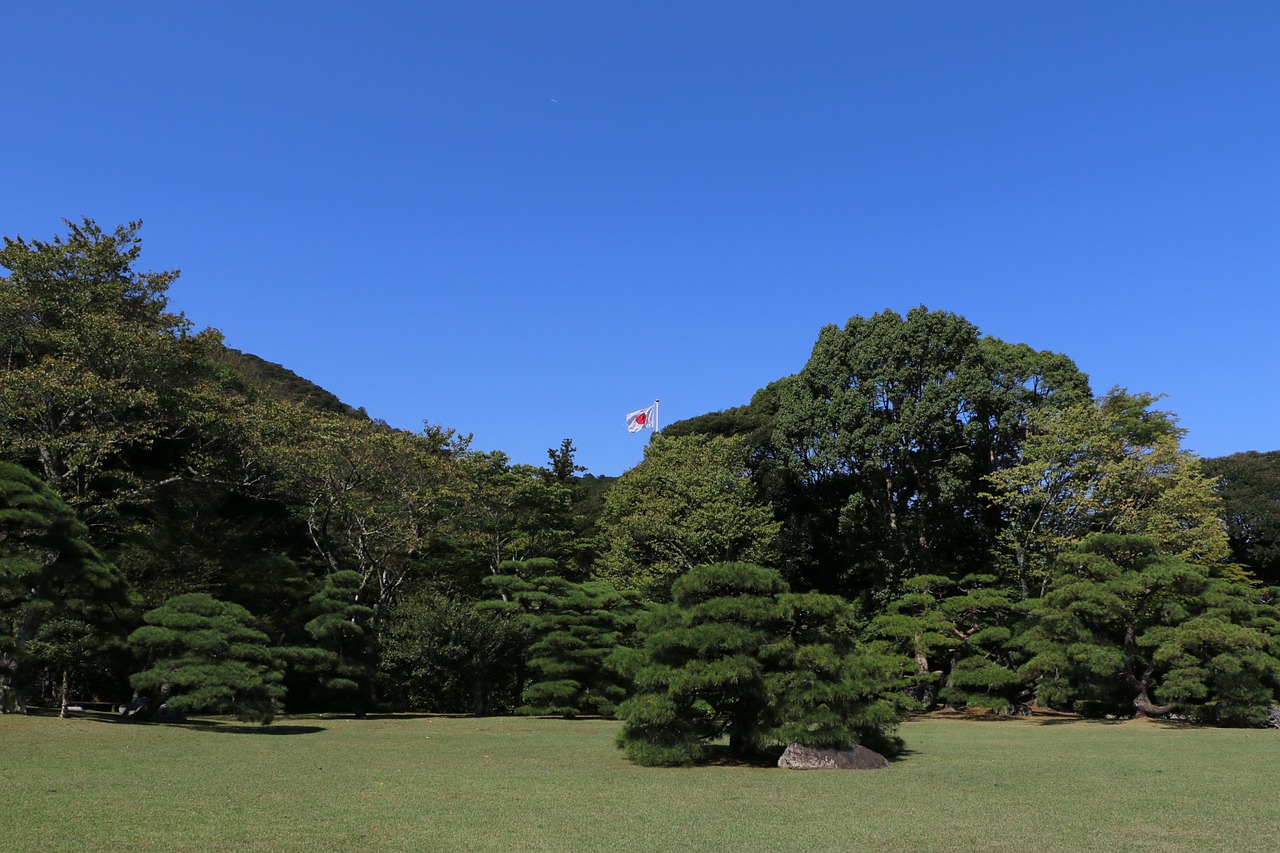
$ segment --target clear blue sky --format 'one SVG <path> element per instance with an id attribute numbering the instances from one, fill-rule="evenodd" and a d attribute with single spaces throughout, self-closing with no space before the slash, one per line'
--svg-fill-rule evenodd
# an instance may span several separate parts
<path id="1" fill-rule="evenodd" d="M 821 325 L 919 304 L 963 314 L 986 334 L 1073 356 L 1099 392 L 1113 385 L 1164 394 L 1201 456 L 1280 447 L 1280 2 L 1202 2 L 510 2 L 49 2 L 9 2 L 0 16 L 4 116 L 0 121 L 0 233 L 45 239 L 64 232 L 60 218 L 92 217 L 105 227 L 142 218 L 145 268 L 181 268 L 173 300 L 197 325 L 220 328 L 229 344 L 284 365 L 398 427 L 417 428 L 424 419 L 475 434 L 475 446 L 541 465 L 548 448 L 571 436 L 592 473 L 616 475 L 640 460 L 645 437 L 625 432 L 624 414 L 661 397 L 663 422 L 746 403 L 756 389 L 803 366 Z"/>

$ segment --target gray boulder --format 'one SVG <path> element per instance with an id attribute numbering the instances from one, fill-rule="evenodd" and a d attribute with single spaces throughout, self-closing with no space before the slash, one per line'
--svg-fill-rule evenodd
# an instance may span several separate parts
<path id="1" fill-rule="evenodd" d="M 792 743 L 786 749 L 778 762 L 779 768 L 800 770 L 813 769 L 883 769 L 889 767 L 889 762 L 883 755 L 860 745 L 848 750 L 823 749 Z"/>
<path id="2" fill-rule="evenodd" d="M 150 708 L 150 701 L 147 697 L 143 696 L 134 699 L 120 708 L 120 714 L 127 719 L 145 719 L 148 715 Z"/>

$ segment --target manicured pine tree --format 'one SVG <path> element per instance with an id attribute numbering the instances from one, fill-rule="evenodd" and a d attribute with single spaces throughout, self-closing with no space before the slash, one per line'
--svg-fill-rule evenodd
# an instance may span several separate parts
<path id="1" fill-rule="evenodd" d="M 1157 691 L 1162 700 L 1170 702 L 1198 722 L 1227 726 L 1263 726 L 1269 723 L 1269 711 L 1280 699 L 1280 609 L 1276 602 L 1276 589 L 1256 589 L 1213 578 L 1203 596 L 1206 607 L 1203 613 L 1180 625 L 1168 627 L 1153 658 L 1164 672 Z"/>
<path id="2" fill-rule="evenodd" d="M 270 724 L 284 696 L 282 665 L 266 634 L 256 628 L 251 614 L 241 606 L 221 601 L 201 592 L 172 597 L 162 605 L 144 614 L 146 625 L 133 632 L 127 640 L 132 648 L 149 659 L 148 667 L 129 679 L 135 689 L 182 712 L 228 713 L 243 721 Z"/>
<path id="3" fill-rule="evenodd" d="M 788 588 L 777 571 L 747 563 L 721 563 L 696 567 L 672 583 L 673 605 L 655 610 L 641 627 L 646 635 L 640 654 L 626 661 L 625 671 L 634 678 L 638 693 L 620 707 L 619 716 L 625 721 L 618 740 L 628 758 L 645 766 L 691 764 L 706 757 L 711 741 L 727 734 L 730 754 L 743 757 L 765 746 L 765 732 L 775 723 L 760 650 L 781 638 L 787 617 L 776 598 Z"/>
<path id="4" fill-rule="evenodd" d="M 767 739 L 774 744 L 802 743 L 806 746 L 841 749 L 860 744 L 888 755 L 898 753 L 903 745 L 894 734 L 902 709 L 910 704 L 902 694 L 898 675 L 906 660 L 886 643 L 861 641 L 855 627 L 856 609 L 843 597 L 813 593 L 786 593 L 777 598 L 786 620 L 784 637 L 761 650 L 768 669 L 766 682 L 777 720 Z"/>
<path id="5" fill-rule="evenodd" d="M 892 655 L 854 644 L 847 604 L 832 596 L 791 594 L 777 571 L 752 564 L 723 563 L 697 567 L 672 584 L 673 605 L 656 608 L 643 623 L 644 644 L 636 653 L 615 655 L 615 664 L 634 679 L 638 692 L 618 709 L 624 724 L 618 742 L 630 759 L 644 765 L 689 764 L 707 756 L 711 741 L 727 735 L 729 754 L 742 757 L 793 741 L 816 746 L 847 747 L 861 742 L 891 751 L 895 744 L 891 734 L 897 711 L 888 696 L 896 686 L 890 675 L 901 667 Z"/>
<path id="6" fill-rule="evenodd" d="M 1175 712 L 1210 722 L 1233 725 L 1261 724 L 1280 687 L 1280 613 L 1264 591 L 1212 575 L 1209 569 L 1163 553 L 1155 540 L 1135 536 L 1097 535 L 1061 557 L 1047 596 L 1031 603 L 1031 625 L 1019 640 L 1031 659 L 1021 668 L 1024 676 L 1035 680 L 1038 700 L 1045 704 L 1092 714 L 1112 713 L 1157 716 Z"/>
<path id="7" fill-rule="evenodd" d="M 611 716 L 627 692 L 625 680 L 615 671 L 605 666 L 605 661 L 618 646 L 632 621 L 633 599 L 618 592 L 609 582 L 573 582 L 550 573 L 528 578 L 530 572 L 555 569 L 547 560 L 504 564 L 508 570 L 524 573 L 492 576 L 484 582 L 504 599 L 485 606 L 509 615 L 529 636 L 526 664 L 530 682 L 521 695 L 524 703 L 516 713 L 531 715 L 556 715 L 570 718 L 585 714 Z"/>
<path id="8" fill-rule="evenodd" d="M 315 641 L 313 657 L 304 667 L 317 674 L 320 696 L 350 707 L 357 716 L 364 716 L 370 703 L 375 664 L 376 647 L 369 625 L 373 610 L 358 600 L 361 592 L 361 576 L 350 570 L 329 574 L 323 589 L 311 598 L 311 606 L 317 615 L 305 624 L 305 630 Z"/>
<path id="9" fill-rule="evenodd" d="M 951 707 L 971 706 L 1004 709 L 1019 701 L 1025 685 L 1017 672 L 1013 635 L 1021 617 L 1014 589 L 1000 583 L 993 575 L 975 574 L 956 581 L 937 575 L 921 575 L 904 581 L 904 594 L 889 604 L 885 612 L 873 620 L 870 628 L 916 662 L 904 677 L 919 707 L 927 711 L 938 698 Z"/>

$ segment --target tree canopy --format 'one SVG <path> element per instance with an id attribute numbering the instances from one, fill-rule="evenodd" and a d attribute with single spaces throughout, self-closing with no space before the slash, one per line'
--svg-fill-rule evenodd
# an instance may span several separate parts
<path id="1" fill-rule="evenodd" d="M 176 271 L 144 272 L 138 222 L 108 230 L 87 219 L 48 241 L 5 238 L 0 264 L 0 709 L 96 698 L 119 702 L 132 689 L 177 707 L 270 720 L 287 694 L 291 709 L 622 714 L 627 753 L 651 764 L 694 760 L 723 734 L 741 755 L 793 739 L 813 745 L 885 744 L 901 701 L 1014 710 L 1031 701 L 1088 712 L 1169 711 L 1214 724 L 1256 724 L 1276 689 L 1276 451 L 1201 461 L 1182 447 L 1184 432 L 1155 395 L 1116 389 L 1096 398 L 1070 357 L 988 337 L 961 316 L 920 306 L 824 327 L 800 372 L 764 384 L 748 404 L 674 423 L 652 437 L 641 463 L 617 479 L 584 472 L 570 437 L 549 449 L 542 468 L 473 447 L 469 434 L 427 421 L 418 432 L 390 427 L 281 366 L 233 349 L 168 306 Z"/>
<path id="2" fill-rule="evenodd" d="M 1202 461 L 1205 473 L 1218 479 L 1215 490 L 1224 503 L 1222 512 L 1233 559 L 1246 567 L 1257 579 L 1273 585 L 1280 584 L 1280 450 L 1263 453 L 1252 451 Z"/>
<path id="3" fill-rule="evenodd" d="M 982 496 L 984 477 L 1018 461 L 1031 413 L 1049 404 L 1062 405 L 1088 399 L 1088 381 L 1067 357 L 981 336 L 976 327 L 957 315 L 917 307 L 903 317 L 891 311 L 823 328 L 801 373 L 776 382 L 777 413 L 773 441 L 775 453 L 786 472 L 784 550 L 794 556 L 789 575 L 808 586 L 848 595 L 893 596 L 911 574 L 936 574 L 958 578 L 985 566 L 997 532 L 992 509 Z"/>
<path id="4" fill-rule="evenodd" d="M 603 550 L 594 573 L 623 589 L 634 589 L 661 600 L 667 597 L 673 582 L 696 565 L 721 561 L 770 561 L 779 526 L 768 507 L 757 499 L 747 466 L 747 446 L 741 439 L 698 435 L 670 437 L 654 435 L 642 463 L 624 475 L 606 496 L 602 513 Z"/>
<path id="5" fill-rule="evenodd" d="M 1020 641 L 1030 656 L 1023 670 L 1035 680 L 1036 695 L 1044 704 L 1092 713 L 1159 715 L 1175 711 L 1225 724 L 1259 724 L 1280 683 L 1280 611 L 1247 585 L 1212 576 L 1206 568 L 1161 551 L 1158 542 L 1141 536 L 1095 535 L 1060 557 L 1047 595 L 1032 604 L 1032 624 Z"/>
<path id="6" fill-rule="evenodd" d="M 721 563 L 697 566 L 677 579 L 672 588 L 673 603 L 653 612 L 642 626 L 643 644 L 637 651 L 618 654 L 617 663 L 636 682 L 637 693 L 618 710 L 624 724 L 618 739 L 628 758 L 644 765 L 690 764 L 706 758 L 712 741 L 727 735 L 729 754 L 741 757 L 796 740 L 817 746 L 846 747 L 861 743 L 891 751 L 898 710 L 890 696 L 896 686 L 889 674 L 894 669 L 887 656 L 858 649 L 847 630 L 849 605 L 837 597 L 812 594 L 792 595 L 778 571 L 751 564 Z"/>

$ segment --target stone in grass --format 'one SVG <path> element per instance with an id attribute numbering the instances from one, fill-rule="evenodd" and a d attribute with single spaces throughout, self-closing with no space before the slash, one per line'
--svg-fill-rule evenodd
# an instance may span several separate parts
<path id="1" fill-rule="evenodd" d="M 786 749 L 778 762 L 779 768 L 804 770 L 809 769 L 881 769 L 889 767 L 889 762 L 883 755 L 860 745 L 848 750 L 823 749 L 792 743 Z"/>
<path id="2" fill-rule="evenodd" d="M 186 717 L 184 713 L 171 707 L 167 702 L 160 705 L 154 717 L 155 722 L 186 722 Z"/>

